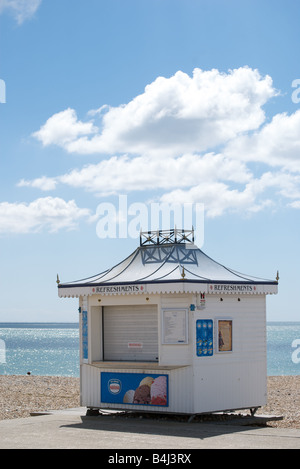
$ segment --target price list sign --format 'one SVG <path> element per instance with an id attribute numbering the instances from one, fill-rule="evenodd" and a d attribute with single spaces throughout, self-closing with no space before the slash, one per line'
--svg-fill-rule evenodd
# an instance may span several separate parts
<path id="1" fill-rule="evenodd" d="M 196 353 L 198 357 L 204 357 L 213 355 L 213 320 L 197 320 L 196 325 Z"/>
<path id="2" fill-rule="evenodd" d="M 173 310 L 163 310 L 163 344 L 185 344 L 188 342 L 187 323 L 187 310 L 171 309 Z"/>

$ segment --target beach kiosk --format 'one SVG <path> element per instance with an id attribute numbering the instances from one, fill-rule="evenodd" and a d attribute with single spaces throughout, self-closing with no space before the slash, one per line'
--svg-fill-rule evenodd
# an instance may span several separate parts
<path id="1" fill-rule="evenodd" d="M 135 411 L 194 414 L 243 409 L 249 409 L 254 413 L 257 408 L 266 404 L 267 394 L 266 325 L 266 294 L 277 294 L 278 280 L 265 280 L 236 272 L 216 262 L 194 245 L 193 230 L 173 230 L 141 233 L 139 246 L 131 255 L 114 267 L 95 276 L 78 281 L 58 284 L 58 293 L 61 298 L 79 297 L 81 405 L 89 410 L 106 409 L 117 409 Z"/>

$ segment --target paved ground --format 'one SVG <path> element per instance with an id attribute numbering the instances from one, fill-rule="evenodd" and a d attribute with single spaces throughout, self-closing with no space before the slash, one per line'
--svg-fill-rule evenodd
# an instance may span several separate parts
<path id="1" fill-rule="evenodd" d="M 108 457 L 110 453 L 114 458 L 117 450 L 131 450 L 132 455 L 143 449 L 150 450 L 159 450 L 168 449 L 169 454 L 173 450 L 183 450 L 186 454 L 188 450 L 203 449 L 300 449 L 300 430 L 292 429 L 282 429 L 266 427 L 257 427 L 215 423 L 180 422 L 163 420 L 132 418 L 127 418 L 112 414 L 94 417 L 85 417 L 85 408 L 55 412 L 48 415 L 34 416 L 29 418 L 0 421 L 0 449 L 105 449 L 110 451 L 105 453 Z M 149 465 L 149 461 L 143 461 Z"/>

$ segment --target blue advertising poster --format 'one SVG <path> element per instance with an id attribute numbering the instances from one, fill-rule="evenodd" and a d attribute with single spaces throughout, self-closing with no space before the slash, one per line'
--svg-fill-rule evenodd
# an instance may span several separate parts
<path id="1" fill-rule="evenodd" d="M 82 358 L 84 359 L 88 359 L 88 326 L 87 311 L 83 311 L 82 314 Z"/>
<path id="2" fill-rule="evenodd" d="M 196 325 L 196 353 L 198 357 L 213 356 L 213 320 L 197 320 Z"/>
<path id="3" fill-rule="evenodd" d="M 168 407 L 168 375 L 136 373 L 123 373 L 101 372 L 101 403 L 125 404 L 140 405 Z"/>

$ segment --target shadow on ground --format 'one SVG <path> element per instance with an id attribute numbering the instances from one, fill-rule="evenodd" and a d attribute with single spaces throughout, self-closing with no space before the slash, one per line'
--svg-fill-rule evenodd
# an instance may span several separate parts
<path id="1" fill-rule="evenodd" d="M 101 413 L 96 416 L 81 416 L 81 423 L 66 425 L 64 427 L 112 432 L 126 433 L 161 436 L 204 439 L 226 434 L 240 433 L 249 430 L 249 426 L 266 426 L 267 420 L 262 418 L 236 415 L 237 416 L 220 415 L 198 416 L 189 417 L 179 416 L 169 416 L 159 414 L 133 413 Z"/>

